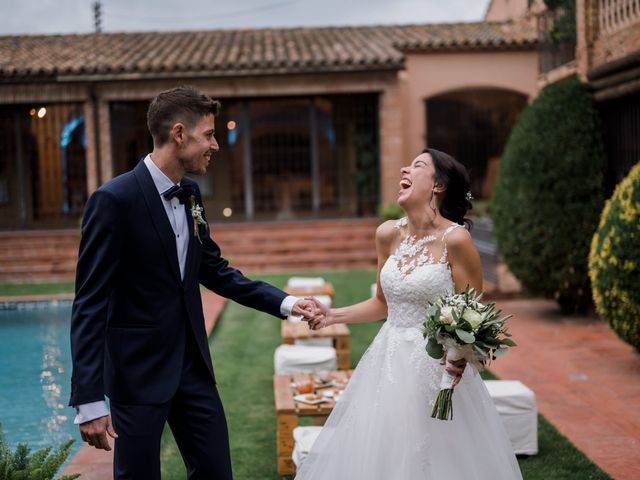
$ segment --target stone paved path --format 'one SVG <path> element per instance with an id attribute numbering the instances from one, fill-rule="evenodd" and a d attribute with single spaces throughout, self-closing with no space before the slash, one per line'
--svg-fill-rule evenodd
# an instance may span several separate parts
<path id="1" fill-rule="evenodd" d="M 559 313 L 554 302 L 543 300 L 512 300 L 498 302 L 500 308 L 515 315 L 510 324 L 510 329 L 519 345 L 492 365 L 491 370 L 502 379 L 518 379 L 535 391 L 539 411 L 564 435 L 601 468 L 616 479 L 625 480 L 640 479 L 640 355 L 630 346 L 623 342 L 611 331 L 606 323 L 594 318 L 566 318 Z"/>

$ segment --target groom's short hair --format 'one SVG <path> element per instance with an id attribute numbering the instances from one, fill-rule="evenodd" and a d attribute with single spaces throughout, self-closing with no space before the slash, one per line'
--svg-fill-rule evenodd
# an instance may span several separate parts
<path id="1" fill-rule="evenodd" d="M 181 122 L 189 128 L 194 127 L 202 117 L 210 114 L 217 116 L 221 107 L 220 102 L 190 86 L 182 86 L 161 92 L 151 101 L 147 114 L 147 124 L 155 145 L 162 146 L 168 141 L 171 129 L 175 123 Z"/>

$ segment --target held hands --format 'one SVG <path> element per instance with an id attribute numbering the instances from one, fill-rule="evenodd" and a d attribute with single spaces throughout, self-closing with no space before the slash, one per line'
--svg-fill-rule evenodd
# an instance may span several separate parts
<path id="1" fill-rule="evenodd" d="M 467 361 L 465 358 L 458 360 L 451 360 L 447 362 L 445 354 L 440 361 L 440 365 L 447 365 L 446 370 L 449 374 L 455 376 L 455 380 L 453 382 L 453 386 L 457 386 L 460 381 L 463 373 L 466 367 Z"/>
<path id="2" fill-rule="evenodd" d="M 93 446 L 97 449 L 102 449 L 109 452 L 112 449 L 108 442 L 107 435 L 108 435 L 115 440 L 118 436 L 114 430 L 111 421 L 111 415 L 107 415 L 84 423 L 79 425 L 81 434 L 82 440 Z"/>
<path id="3" fill-rule="evenodd" d="M 316 311 L 316 315 L 312 318 L 308 320 L 309 328 L 312 330 L 318 330 L 326 327 L 334 323 L 335 318 L 331 310 L 323 304 L 316 299 L 312 297 L 305 298 L 305 300 L 313 301 Z"/>
<path id="4" fill-rule="evenodd" d="M 306 299 L 301 299 L 296 302 L 291 312 L 292 315 L 301 316 L 303 317 L 305 321 L 309 321 L 315 317 L 318 314 L 316 306 L 316 302 L 309 298 L 304 298 Z"/>

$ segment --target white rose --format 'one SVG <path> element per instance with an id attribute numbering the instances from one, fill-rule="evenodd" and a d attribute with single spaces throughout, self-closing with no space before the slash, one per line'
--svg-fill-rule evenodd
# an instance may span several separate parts
<path id="1" fill-rule="evenodd" d="M 467 309 L 463 315 L 463 319 L 465 319 L 470 325 L 472 329 L 476 329 L 482 324 L 483 318 L 481 314 L 475 311 Z"/>
<path id="2" fill-rule="evenodd" d="M 454 319 L 453 314 L 453 307 L 447 306 L 443 307 L 442 307 L 440 314 L 441 316 L 441 320 L 442 320 L 444 324 L 452 324 Z"/>

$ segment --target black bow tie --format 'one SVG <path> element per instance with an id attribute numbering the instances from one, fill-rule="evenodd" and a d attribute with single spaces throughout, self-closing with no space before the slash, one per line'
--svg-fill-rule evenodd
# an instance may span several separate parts
<path id="1" fill-rule="evenodd" d="M 163 197 L 167 200 L 171 200 L 172 198 L 177 197 L 182 205 L 184 204 L 190 196 L 195 195 L 195 189 L 191 186 L 187 185 L 183 186 L 175 185 L 163 193 Z"/>

